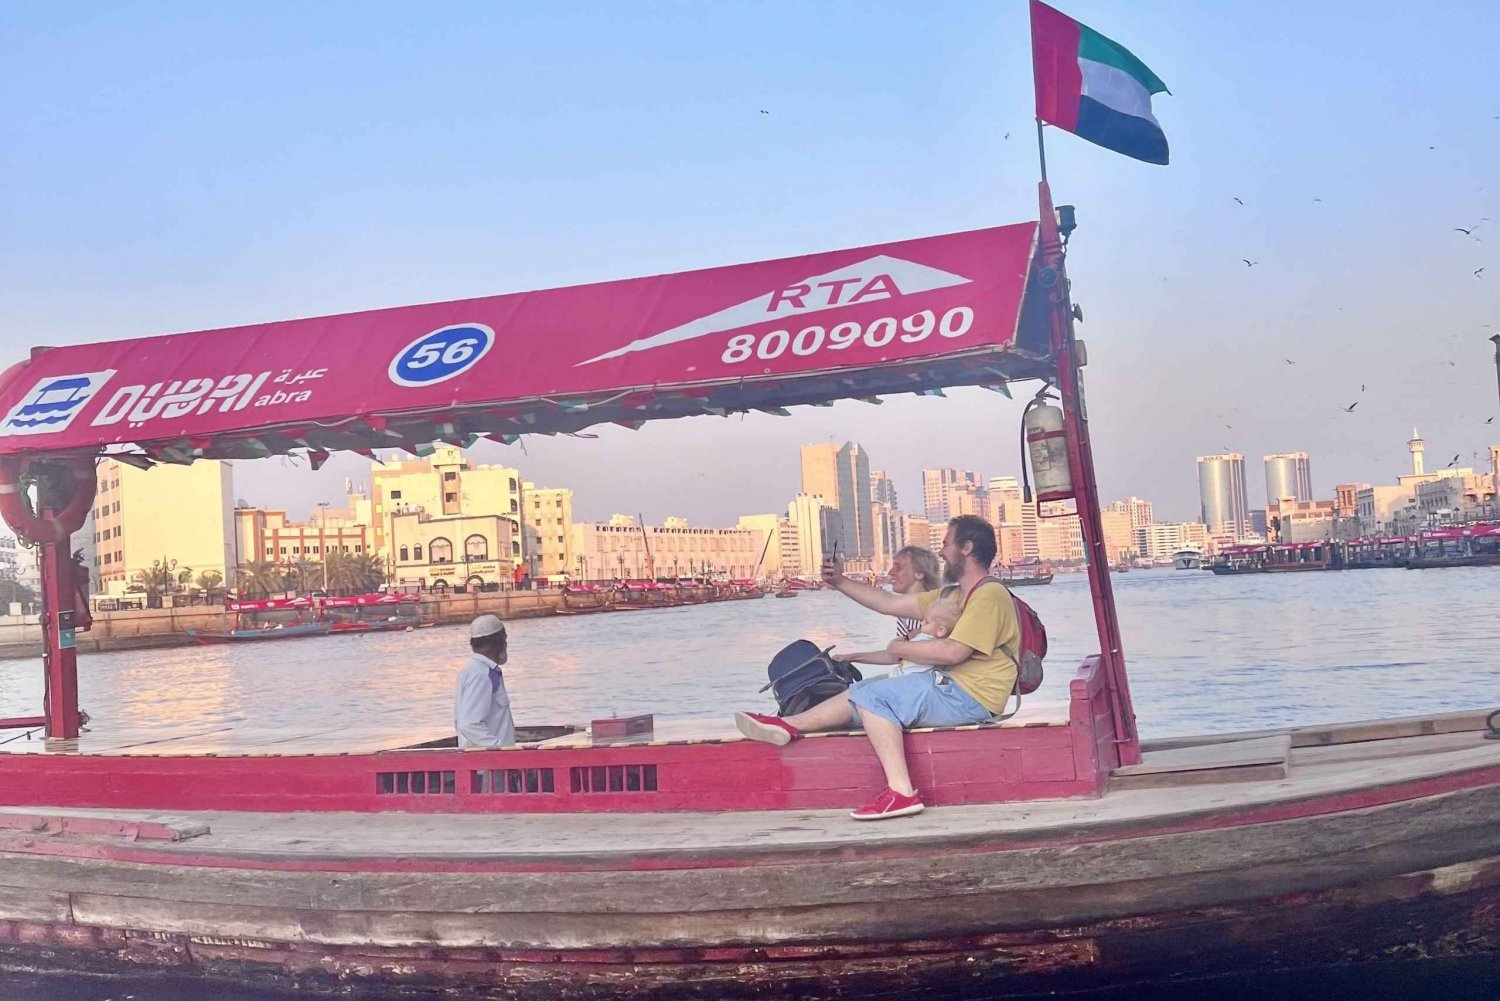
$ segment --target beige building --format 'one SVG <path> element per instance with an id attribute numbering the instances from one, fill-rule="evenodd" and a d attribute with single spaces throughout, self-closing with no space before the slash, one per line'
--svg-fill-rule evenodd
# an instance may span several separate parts
<path id="1" fill-rule="evenodd" d="M 1101 510 L 1101 521 L 1106 557 L 1111 563 L 1130 560 L 1139 554 L 1129 512 L 1121 509 L 1113 504 Z"/>
<path id="2" fill-rule="evenodd" d="M 572 527 L 573 551 L 583 557 L 587 576 L 593 579 L 687 576 L 705 574 L 726 574 L 731 577 L 751 577 L 765 540 L 750 528 L 695 528 L 679 518 L 667 518 L 661 526 L 641 526 L 628 516 L 616 515 L 607 523 L 575 523 Z"/>
<path id="3" fill-rule="evenodd" d="M 897 550 L 911 544 L 931 549 L 931 524 L 926 517 L 902 512 L 898 512 L 896 518 L 896 532 Z"/>
<path id="4" fill-rule="evenodd" d="M 1080 519 L 1075 515 L 1060 517 L 1040 518 L 1037 525 L 1038 541 L 1038 556 L 1042 561 L 1052 563 L 1080 563 L 1084 561 L 1085 551 Z"/>
<path id="5" fill-rule="evenodd" d="M 459 515 L 432 517 L 424 511 L 412 511 L 389 516 L 391 580 L 394 584 L 418 584 L 426 588 L 483 587 L 507 587 L 514 585 L 516 569 L 522 566 L 521 546 L 514 519 L 500 515 Z"/>
<path id="6" fill-rule="evenodd" d="M 1276 542 L 1288 543 L 1318 541 L 1353 537 L 1357 523 L 1353 520 L 1340 518 L 1338 500 L 1318 501 L 1299 501 L 1284 496 L 1267 507 L 1268 538 Z"/>
<path id="7" fill-rule="evenodd" d="M 828 506 L 837 507 L 839 495 L 838 478 L 838 456 L 839 446 L 832 443 L 804 444 L 800 450 L 801 480 L 801 492 L 822 497 Z"/>
<path id="8" fill-rule="evenodd" d="M 1417 524 L 1410 530 L 1491 519 L 1500 514 L 1500 506 L 1497 502 L 1497 477 L 1493 474 L 1470 472 L 1464 475 L 1447 477 L 1417 485 L 1414 512 Z"/>
<path id="9" fill-rule="evenodd" d="M 757 549 L 758 572 L 754 571 L 746 576 L 782 577 L 783 533 L 790 523 L 774 514 L 744 515 L 738 519 L 737 527 L 754 533 L 754 538 Z"/>
<path id="10" fill-rule="evenodd" d="M 923 485 L 924 513 L 931 523 L 945 523 L 953 517 L 962 514 L 983 514 L 985 507 L 985 488 L 979 474 L 971 471 L 948 468 L 923 470 Z"/>
<path id="11" fill-rule="evenodd" d="M 373 469 L 371 474 L 370 519 L 376 551 L 391 559 L 390 544 L 394 516 L 422 510 L 432 519 L 459 515 L 474 516 L 495 515 L 511 521 L 515 551 L 504 556 L 521 557 L 521 515 L 524 490 L 519 472 L 515 468 L 472 464 L 457 447 L 441 446 L 428 459 L 406 460 Z"/>
<path id="12" fill-rule="evenodd" d="M 838 511 L 829 504 L 822 495 L 802 492 L 789 503 L 787 520 L 796 527 L 798 544 L 797 569 L 793 574 L 810 575 L 819 573 L 825 555 L 832 554 L 836 546 L 842 546 L 842 521 Z"/>
<path id="13" fill-rule="evenodd" d="M 800 563 L 800 537 L 796 526 L 788 519 L 780 519 L 778 523 L 778 547 L 780 554 L 778 575 L 784 577 L 801 575 L 803 573 Z"/>
<path id="14" fill-rule="evenodd" d="M 192 586 L 204 573 L 216 573 L 220 581 L 228 581 L 235 563 L 232 463 L 202 459 L 189 465 L 160 464 L 144 470 L 106 458 L 97 466 L 98 484 L 92 533 L 96 547 L 96 571 L 103 591 L 115 596 L 126 592 L 137 574 L 161 563 L 170 564 L 183 585 Z"/>
<path id="15" fill-rule="evenodd" d="M 997 544 L 1001 554 L 1000 559 L 1001 565 L 1015 565 L 1030 559 L 1039 558 L 1038 537 L 1038 520 L 1034 504 L 1025 503 L 1021 485 L 1015 477 L 1003 476 L 990 479 L 988 486 L 988 519 L 997 529 Z"/>
<path id="16" fill-rule="evenodd" d="M 255 562 L 295 563 L 301 561 L 322 562 L 328 553 L 360 554 L 373 553 L 370 526 L 350 521 L 345 511 L 332 513 L 327 509 L 319 509 L 313 521 L 303 523 L 289 520 L 284 510 L 241 507 L 234 510 L 235 532 L 235 564 L 240 565 Z"/>
<path id="17" fill-rule="evenodd" d="M 537 577 L 565 574 L 576 577 L 581 576 L 581 567 L 573 550 L 572 527 L 572 490 L 564 488 L 539 488 L 528 482 L 523 484 L 523 516 L 525 537 L 523 547 L 531 575 Z"/>

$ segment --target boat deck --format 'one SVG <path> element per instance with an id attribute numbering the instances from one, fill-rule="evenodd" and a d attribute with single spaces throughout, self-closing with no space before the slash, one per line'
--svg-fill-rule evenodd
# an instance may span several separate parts
<path id="1" fill-rule="evenodd" d="M 221 865 L 422 869 L 450 865 L 638 868 L 654 857 L 713 864 L 715 858 L 843 852 L 854 846 L 941 846 L 962 851 L 966 844 L 1088 842 L 1126 830 L 1137 836 L 1192 829 L 1209 816 L 1264 823 L 1329 812 L 1332 797 L 1340 809 L 1363 809 L 1490 784 L 1500 767 L 1500 740 L 1484 739 L 1482 712 L 1185 740 L 1147 752 L 1145 762 L 1171 772 L 1194 759 L 1218 775 L 1168 787 L 1114 788 L 1097 800 L 1057 800 L 932 808 L 918 817 L 877 824 L 854 824 L 843 809 L 689 813 L 466 815 L 137 811 L 32 807 L 0 807 L 0 851 L 35 851 Z M 1283 777 L 1265 780 L 1237 772 L 1235 760 L 1259 761 L 1264 752 L 1244 747 L 1282 739 L 1287 766 Z"/>
<path id="2" fill-rule="evenodd" d="M 349 755 L 406 749 L 452 736 L 453 731 L 431 726 L 382 726 L 370 724 L 335 727 L 311 724 L 304 729 L 221 726 L 162 725 L 144 728 L 121 726 L 99 718 L 75 740 L 46 740 L 37 732 L 0 743 L 0 754 L 15 753 L 140 756 L 214 755 Z M 744 740 L 727 714 L 708 717 L 656 718 L 651 734 L 609 741 L 611 747 L 738 742 Z M 1025 700 L 1018 714 L 993 726 L 1008 728 L 1044 726 L 1067 727 L 1070 718 L 1067 701 Z M 594 746 L 586 730 L 586 720 L 570 724 L 577 732 L 544 740 L 520 743 L 506 750 L 581 748 Z M 826 734 L 809 734 L 809 739 L 846 734 L 850 731 L 836 731 Z"/>

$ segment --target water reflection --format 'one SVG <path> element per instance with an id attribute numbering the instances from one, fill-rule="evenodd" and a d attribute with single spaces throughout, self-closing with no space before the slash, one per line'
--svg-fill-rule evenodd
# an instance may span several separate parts
<path id="1" fill-rule="evenodd" d="M 1394 570 L 1222 578 L 1198 571 L 1137 572 L 1114 578 L 1135 702 L 1144 735 L 1168 735 L 1398 715 L 1500 704 L 1500 619 L 1493 611 L 1500 570 L 1477 568 L 1417 572 Z M 82 703 L 103 725 L 139 729 L 160 725 L 298 732 L 375 724 L 430 731 L 434 737 L 451 733 L 451 682 L 467 651 L 467 633 L 459 626 L 400 633 L 320 637 L 247 647 L 207 647 L 86 655 L 79 660 Z M 894 624 L 831 592 L 807 592 L 792 600 L 743 601 L 657 610 L 514 621 L 507 681 L 521 722 L 571 721 L 640 711 L 678 717 L 723 713 L 769 703 L 758 693 L 766 664 L 780 646 L 801 636 L 845 649 L 885 645 Z M 1064 699 L 1073 668 L 1098 646 L 1085 580 L 1077 574 L 1022 593 L 1047 623 L 1052 646 L 1041 698 Z M 0 716 L 39 712 L 42 685 L 39 661 L 0 662 Z"/>

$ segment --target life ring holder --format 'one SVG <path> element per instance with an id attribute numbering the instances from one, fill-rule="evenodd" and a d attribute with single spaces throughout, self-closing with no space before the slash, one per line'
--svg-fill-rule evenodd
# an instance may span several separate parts
<path id="1" fill-rule="evenodd" d="M 0 516 L 25 540 L 37 545 L 64 542 L 82 527 L 94 503 L 97 488 L 95 460 L 91 455 L 41 459 L 37 457 L 17 455 L 2 455 L 0 459 Z M 32 508 L 27 492 L 28 482 L 40 474 L 32 466 L 46 465 L 72 474 L 72 492 L 51 517 L 44 517 Z"/>

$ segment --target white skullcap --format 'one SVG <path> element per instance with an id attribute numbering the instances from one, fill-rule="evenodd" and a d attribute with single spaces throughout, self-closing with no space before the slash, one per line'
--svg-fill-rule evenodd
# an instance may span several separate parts
<path id="1" fill-rule="evenodd" d="M 471 622 L 470 633 L 471 639 L 480 639 L 504 632 L 505 628 L 504 624 L 498 616 L 493 614 L 485 614 L 477 617 Z"/>

